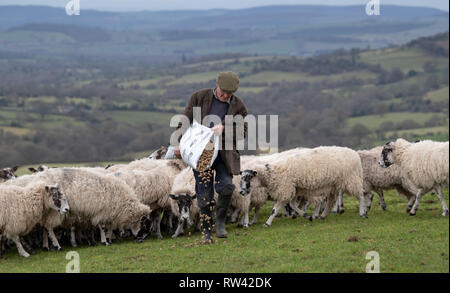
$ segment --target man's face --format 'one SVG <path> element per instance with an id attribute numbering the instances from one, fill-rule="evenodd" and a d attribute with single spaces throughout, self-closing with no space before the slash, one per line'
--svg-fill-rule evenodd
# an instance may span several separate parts
<path id="1" fill-rule="evenodd" d="M 227 99 L 230 99 L 233 94 L 234 93 L 229 93 L 222 91 L 218 85 L 217 84 L 216 91 L 216 96 L 220 101 L 225 102 L 229 100 Z"/>

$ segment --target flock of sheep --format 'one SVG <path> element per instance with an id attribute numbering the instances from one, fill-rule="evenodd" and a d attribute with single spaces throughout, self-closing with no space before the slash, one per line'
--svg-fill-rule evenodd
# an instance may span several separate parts
<path id="1" fill-rule="evenodd" d="M 163 147 L 148 157 L 126 164 L 109 166 L 105 168 L 49 168 L 42 166 L 36 169 L 30 168 L 33 174 L 15 177 L 17 167 L 0 169 L 0 258 L 4 250 L 15 245 L 20 255 L 27 257 L 37 248 L 61 250 L 61 242 L 67 241 L 73 247 L 82 242 L 94 245 L 99 237 L 102 244 L 110 245 L 113 239 L 132 235 L 136 242 L 141 242 L 152 233 L 161 239 L 164 228 L 171 234 L 176 226 L 173 237 L 177 237 L 193 224 L 196 230 L 200 231 L 199 210 L 196 199 L 193 170 L 180 160 L 162 160 L 167 149 Z M 372 203 L 374 191 L 378 193 L 382 208 L 386 209 L 382 190 L 396 189 L 398 194 L 408 199 L 406 211 L 412 215 L 416 214 L 422 196 L 429 191 L 435 191 L 443 206 L 443 216 L 448 216 L 448 208 L 443 198 L 442 189 L 449 186 L 449 142 L 422 141 L 411 143 L 401 138 L 383 146 L 369 150 L 357 151 L 344 147 L 297 148 L 270 155 L 241 157 L 241 175 L 233 178 L 236 188 L 233 194 L 229 217 L 231 222 L 246 227 L 257 222 L 258 212 L 268 199 L 274 202 L 273 211 L 264 226 L 270 226 L 279 212 L 292 217 L 299 215 L 308 219 L 326 218 L 330 211 L 343 213 L 343 193 L 353 196 L 359 200 L 359 215 L 366 218 Z M 312 216 L 307 213 L 309 205 L 314 205 L 315 209 Z M 253 220 L 249 222 L 249 213 L 254 209 Z"/>

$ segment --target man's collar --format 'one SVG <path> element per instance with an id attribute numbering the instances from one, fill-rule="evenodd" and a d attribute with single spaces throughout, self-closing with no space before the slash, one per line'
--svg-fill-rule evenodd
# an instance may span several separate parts
<path id="1" fill-rule="evenodd" d="M 221 101 L 217 98 L 216 93 L 216 88 L 214 88 L 213 91 L 213 97 L 218 100 Z M 226 102 L 226 103 L 230 104 L 230 102 L 233 97 L 232 95 Z"/>

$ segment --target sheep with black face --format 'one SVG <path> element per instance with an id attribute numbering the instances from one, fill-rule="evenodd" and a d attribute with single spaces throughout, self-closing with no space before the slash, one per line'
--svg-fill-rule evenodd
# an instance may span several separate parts
<path id="1" fill-rule="evenodd" d="M 430 140 L 420 141 L 415 143 L 411 143 L 399 137 L 395 142 L 388 142 L 383 148 L 379 159 L 379 163 L 384 169 L 396 163 L 400 168 L 410 184 L 417 189 L 414 205 L 411 207 L 412 203 L 407 204 L 410 211 L 410 215 L 415 215 L 419 206 L 422 196 L 426 193 L 434 189 L 443 207 L 443 216 L 448 216 L 449 211 L 442 194 L 442 189 L 449 186 L 449 142 L 435 142 Z"/>

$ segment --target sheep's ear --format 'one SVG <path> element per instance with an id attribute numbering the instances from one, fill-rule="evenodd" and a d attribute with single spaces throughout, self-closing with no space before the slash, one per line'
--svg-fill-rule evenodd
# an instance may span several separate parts
<path id="1" fill-rule="evenodd" d="M 192 196 L 190 197 L 193 199 L 194 199 L 198 196 L 195 194 Z"/>
<path id="2" fill-rule="evenodd" d="M 0 178 L 5 178 L 5 171 L 4 170 L 0 170 Z"/>
<path id="3" fill-rule="evenodd" d="M 178 196 L 173 194 L 169 194 L 169 197 L 175 200 L 179 199 L 178 198 Z"/>
<path id="4" fill-rule="evenodd" d="M 242 171 L 240 171 L 240 175 L 242 175 Z"/>
<path id="5" fill-rule="evenodd" d="M 59 188 L 59 183 L 56 183 L 55 188 Z"/>
<path id="6" fill-rule="evenodd" d="M 49 194 L 50 190 L 50 187 L 49 186 L 45 186 L 46 193 L 47 191 Z"/>
<path id="7" fill-rule="evenodd" d="M 19 166 L 14 166 L 12 169 L 13 174 L 14 173 L 18 170 Z"/>
<path id="8" fill-rule="evenodd" d="M 27 169 L 29 170 L 29 171 L 33 173 L 36 173 L 38 171 L 34 168 L 31 167 Z"/>

